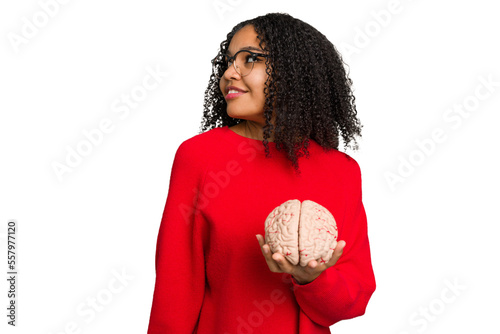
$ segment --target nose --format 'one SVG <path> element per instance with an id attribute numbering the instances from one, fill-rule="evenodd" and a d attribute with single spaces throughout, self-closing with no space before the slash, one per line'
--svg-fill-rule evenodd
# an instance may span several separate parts
<path id="1" fill-rule="evenodd" d="M 241 79 L 241 75 L 237 72 L 234 66 L 234 64 L 231 64 L 224 73 L 223 77 L 227 80 L 234 79 L 239 80 L 237 79 Z"/>

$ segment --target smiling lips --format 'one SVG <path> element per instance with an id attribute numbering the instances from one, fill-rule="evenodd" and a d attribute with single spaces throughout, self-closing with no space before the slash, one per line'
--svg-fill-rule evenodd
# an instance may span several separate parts
<path id="1" fill-rule="evenodd" d="M 232 99 L 242 95 L 247 92 L 235 86 L 228 86 L 226 89 L 227 96 L 226 94 L 225 99 L 227 100 Z"/>

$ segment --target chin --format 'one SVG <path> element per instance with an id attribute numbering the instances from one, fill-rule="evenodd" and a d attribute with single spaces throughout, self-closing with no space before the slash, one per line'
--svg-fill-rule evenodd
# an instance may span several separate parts
<path id="1" fill-rule="evenodd" d="M 232 118 L 243 119 L 247 118 L 248 114 L 249 113 L 243 112 L 234 111 L 227 109 L 227 112 L 228 116 Z"/>

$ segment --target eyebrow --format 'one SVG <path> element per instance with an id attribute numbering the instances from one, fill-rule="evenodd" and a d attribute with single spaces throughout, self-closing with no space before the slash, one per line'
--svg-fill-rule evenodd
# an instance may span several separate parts
<path id="1" fill-rule="evenodd" d="M 253 46 L 247 46 L 242 48 L 238 51 L 243 50 L 250 50 L 263 52 L 264 50 L 260 48 Z M 228 49 L 226 52 L 226 55 L 230 56 L 232 55 L 230 51 Z"/>

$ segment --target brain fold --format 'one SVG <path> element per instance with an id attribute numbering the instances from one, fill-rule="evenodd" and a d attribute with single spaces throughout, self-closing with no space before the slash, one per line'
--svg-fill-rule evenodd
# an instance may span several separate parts
<path id="1" fill-rule="evenodd" d="M 278 252 L 282 254 L 294 265 L 306 266 L 312 260 L 316 260 L 319 264 L 328 262 L 331 258 L 337 243 L 337 227 L 336 222 L 333 216 L 326 208 L 315 202 L 310 200 L 304 200 L 302 203 L 297 199 L 286 201 L 271 211 L 265 221 L 265 241 L 270 247 L 273 253 Z"/>

